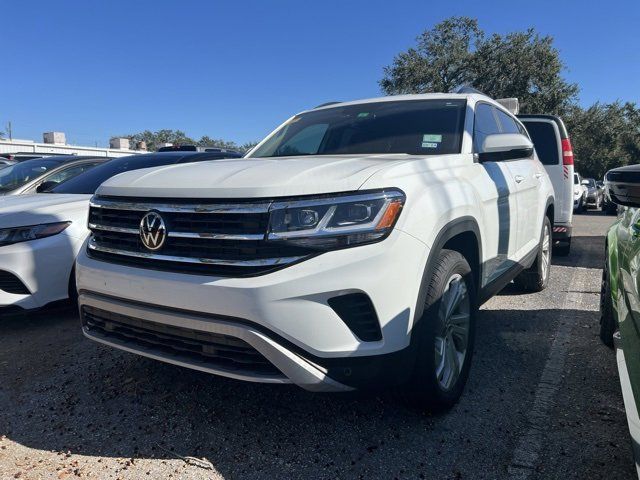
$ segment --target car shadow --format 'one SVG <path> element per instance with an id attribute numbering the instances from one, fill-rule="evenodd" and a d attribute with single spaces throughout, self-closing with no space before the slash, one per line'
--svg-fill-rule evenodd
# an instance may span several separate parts
<path id="1" fill-rule="evenodd" d="M 447 414 L 433 415 L 410 409 L 390 394 L 312 394 L 296 387 L 247 383 L 200 373 L 107 348 L 83 338 L 75 311 L 63 313 L 46 310 L 24 322 L 16 317 L 0 322 L 3 347 L 0 353 L 0 436 L 33 449 L 81 455 L 138 459 L 175 459 L 189 456 L 207 459 L 224 478 L 415 477 L 474 477 L 477 472 L 494 472 L 504 478 L 510 458 L 500 456 L 509 450 L 532 402 L 531 389 L 538 381 L 548 349 L 548 334 L 554 323 L 566 317 L 596 324 L 597 313 L 573 310 L 483 310 L 479 313 L 475 356 L 467 389 L 460 403 Z M 460 462 L 460 455 L 472 457 L 474 461 Z M 527 342 L 518 340 L 526 332 Z"/>

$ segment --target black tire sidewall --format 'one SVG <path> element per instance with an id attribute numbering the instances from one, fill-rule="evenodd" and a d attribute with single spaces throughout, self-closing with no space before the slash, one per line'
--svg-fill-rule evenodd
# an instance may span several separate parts
<path id="1" fill-rule="evenodd" d="M 475 341 L 475 327 L 477 307 L 477 301 L 476 290 L 471 270 L 465 258 L 457 252 L 444 250 L 440 253 L 437 264 L 441 266 L 444 259 L 445 268 L 441 270 L 442 276 L 434 276 L 429 286 L 425 300 L 425 308 L 422 316 L 417 325 L 417 332 L 419 336 L 418 350 L 413 374 L 410 381 L 406 386 L 406 390 L 412 398 L 413 404 L 417 402 L 431 410 L 447 409 L 454 405 L 460 397 L 464 389 L 469 374 Z M 440 299 L 449 279 L 457 273 L 463 276 L 470 300 L 469 338 L 465 360 L 458 378 L 453 387 L 448 390 L 443 390 L 436 379 L 435 350 L 435 339 L 440 327 L 438 312 L 440 305 Z"/>

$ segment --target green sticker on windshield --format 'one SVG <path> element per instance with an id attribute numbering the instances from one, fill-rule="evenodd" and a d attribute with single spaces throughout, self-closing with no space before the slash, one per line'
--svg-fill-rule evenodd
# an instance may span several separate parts
<path id="1" fill-rule="evenodd" d="M 360 118 L 366 118 L 371 113 L 367 112 L 362 112 L 360 113 L 359 113 L 357 117 Z"/>
<path id="2" fill-rule="evenodd" d="M 425 134 L 424 133 L 422 142 L 435 142 L 439 143 L 442 142 L 442 135 L 440 134 Z"/>

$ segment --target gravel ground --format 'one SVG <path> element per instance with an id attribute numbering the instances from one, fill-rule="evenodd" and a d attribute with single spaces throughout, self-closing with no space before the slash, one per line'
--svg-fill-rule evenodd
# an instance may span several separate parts
<path id="1" fill-rule="evenodd" d="M 77 315 L 69 309 L 50 309 L 34 315 L 0 319 L 0 478 L 159 478 L 190 479 L 229 478 L 355 478 L 502 479 L 507 478 L 618 479 L 634 477 L 632 456 L 613 352 L 598 343 L 598 296 L 605 230 L 614 218 L 593 213 L 577 216 L 573 252 L 568 258 L 554 259 L 551 288 L 538 294 L 521 294 L 509 287 L 485 305 L 479 317 L 475 356 L 469 383 L 461 402 L 450 413 L 434 416 L 418 413 L 385 396 L 346 394 L 311 394 L 292 386 L 258 385 L 220 378 L 149 360 L 97 345 L 81 337 Z"/>

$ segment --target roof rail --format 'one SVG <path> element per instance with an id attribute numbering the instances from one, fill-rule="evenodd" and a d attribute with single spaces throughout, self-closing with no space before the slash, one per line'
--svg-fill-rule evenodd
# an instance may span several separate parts
<path id="1" fill-rule="evenodd" d="M 342 103 L 343 102 L 337 101 L 332 101 L 324 103 L 323 103 L 313 108 L 315 109 L 331 105 Z"/>
<path id="2" fill-rule="evenodd" d="M 454 89 L 455 90 L 451 93 L 464 94 L 479 94 L 487 96 L 486 95 L 486 94 L 470 86 L 466 85 L 462 85 Z"/>

